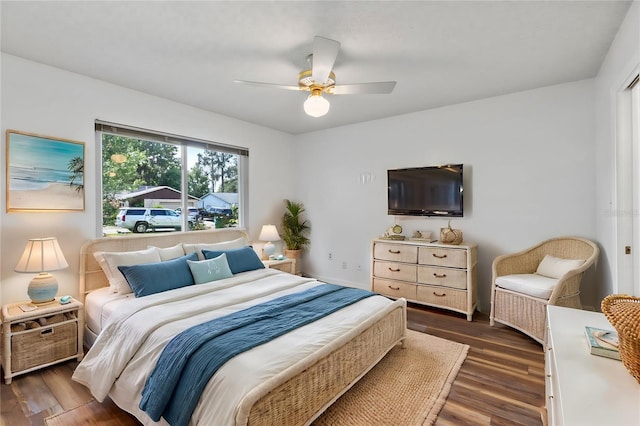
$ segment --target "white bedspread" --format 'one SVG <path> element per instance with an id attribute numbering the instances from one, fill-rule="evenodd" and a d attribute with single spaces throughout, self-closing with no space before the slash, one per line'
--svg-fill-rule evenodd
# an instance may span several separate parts
<path id="1" fill-rule="evenodd" d="M 130 301 L 113 312 L 96 341 L 74 373 L 73 379 L 89 388 L 96 399 L 102 402 L 108 394 L 120 407 L 136 416 L 144 424 L 167 424 L 162 420 L 156 423 L 138 408 L 142 389 L 162 350 L 172 337 L 189 327 L 283 295 L 305 290 L 321 283 L 270 269 L 261 269 L 240 274 L 228 279 L 179 289 L 135 299 L 135 304 Z M 299 361 L 318 356 L 328 344 L 341 340 L 346 341 L 389 312 L 395 303 L 382 296 L 373 296 L 235 357 L 224 365 L 209 382 L 191 419 L 191 425 L 235 425 L 237 415 L 242 424 L 249 392 Z"/>

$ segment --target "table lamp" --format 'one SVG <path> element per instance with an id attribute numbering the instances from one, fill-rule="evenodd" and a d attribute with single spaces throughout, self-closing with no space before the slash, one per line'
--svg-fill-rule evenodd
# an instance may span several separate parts
<path id="1" fill-rule="evenodd" d="M 263 225 L 259 238 L 259 240 L 263 241 L 267 241 L 263 249 L 264 256 L 268 259 L 274 254 L 275 250 L 275 245 L 271 242 L 281 240 L 275 225 Z"/>
<path id="2" fill-rule="evenodd" d="M 58 243 L 57 238 L 53 237 L 43 238 L 29 239 L 22 255 L 14 270 L 23 273 L 38 273 L 29 284 L 28 289 L 28 294 L 33 304 L 41 304 L 50 302 L 54 300 L 58 290 L 58 281 L 48 272 L 67 268 L 68 265 Z"/>

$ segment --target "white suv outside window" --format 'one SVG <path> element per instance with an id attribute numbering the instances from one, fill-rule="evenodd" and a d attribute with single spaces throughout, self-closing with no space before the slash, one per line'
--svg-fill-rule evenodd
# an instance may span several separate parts
<path id="1" fill-rule="evenodd" d="M 116 217 L 115 225 L 130 230 L 135 233 L 144 233 L 151 229 L 163 229 L 172 228 L 180 231 L 182 223 L 181 216 L 173 210 L 162 208 L 141 208 L 129 207 L 127 208 L 121 208 Z"/>

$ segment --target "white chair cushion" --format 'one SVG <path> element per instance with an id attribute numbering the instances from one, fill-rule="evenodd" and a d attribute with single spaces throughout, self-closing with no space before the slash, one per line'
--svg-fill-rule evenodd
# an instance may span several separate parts
<path id="1" fill-rule="evenodd" d="M 514 275 L 499 276 L 496 280 L 496 285 L 502 288 L 534 297 L 547 300 L 550 298 L 553 289 L 558 282 L 557 279 L 551 278 L 536 274 L 512 274 Z"/>
<path id="2" fill-rule="evenodd" d="M 556 257 L 549 255 L 545 255 L 538 267 L 536 273 L 546 277 L 558 279 L 571 270 L 579 268 L 586 261 L 582 259 L 565 259 Z"/>

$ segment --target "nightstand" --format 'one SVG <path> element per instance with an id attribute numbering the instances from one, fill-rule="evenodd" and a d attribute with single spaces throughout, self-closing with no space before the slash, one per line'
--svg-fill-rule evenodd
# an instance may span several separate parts
<path id="1" fill-rule="evenodd" d="M 291 274 L 295 274 L 295 268 L 296 260 L 287 258 L 288 259 L 276 260 L 264 260 L 262 261 L 266 268 L 275 269 L 283 271 Z"/>
<path id="2" fill-rule="evenodd" d="M 83 357 L 83 335 L 84 321 L 83 304 L 75 299 L 66 304 L 60 304 L 58 297 L 53 303 L 39 305 L 36 309 L 24 312 L 20 306 L 29 306 L 29 302 L 21 302 L 2 306 L 2 365 L 4 372 L 4 377 L 7 384 L 11 383 L 13 377 L 22 374 L 47 366 L 76 358 L 79 362 Z"/>

